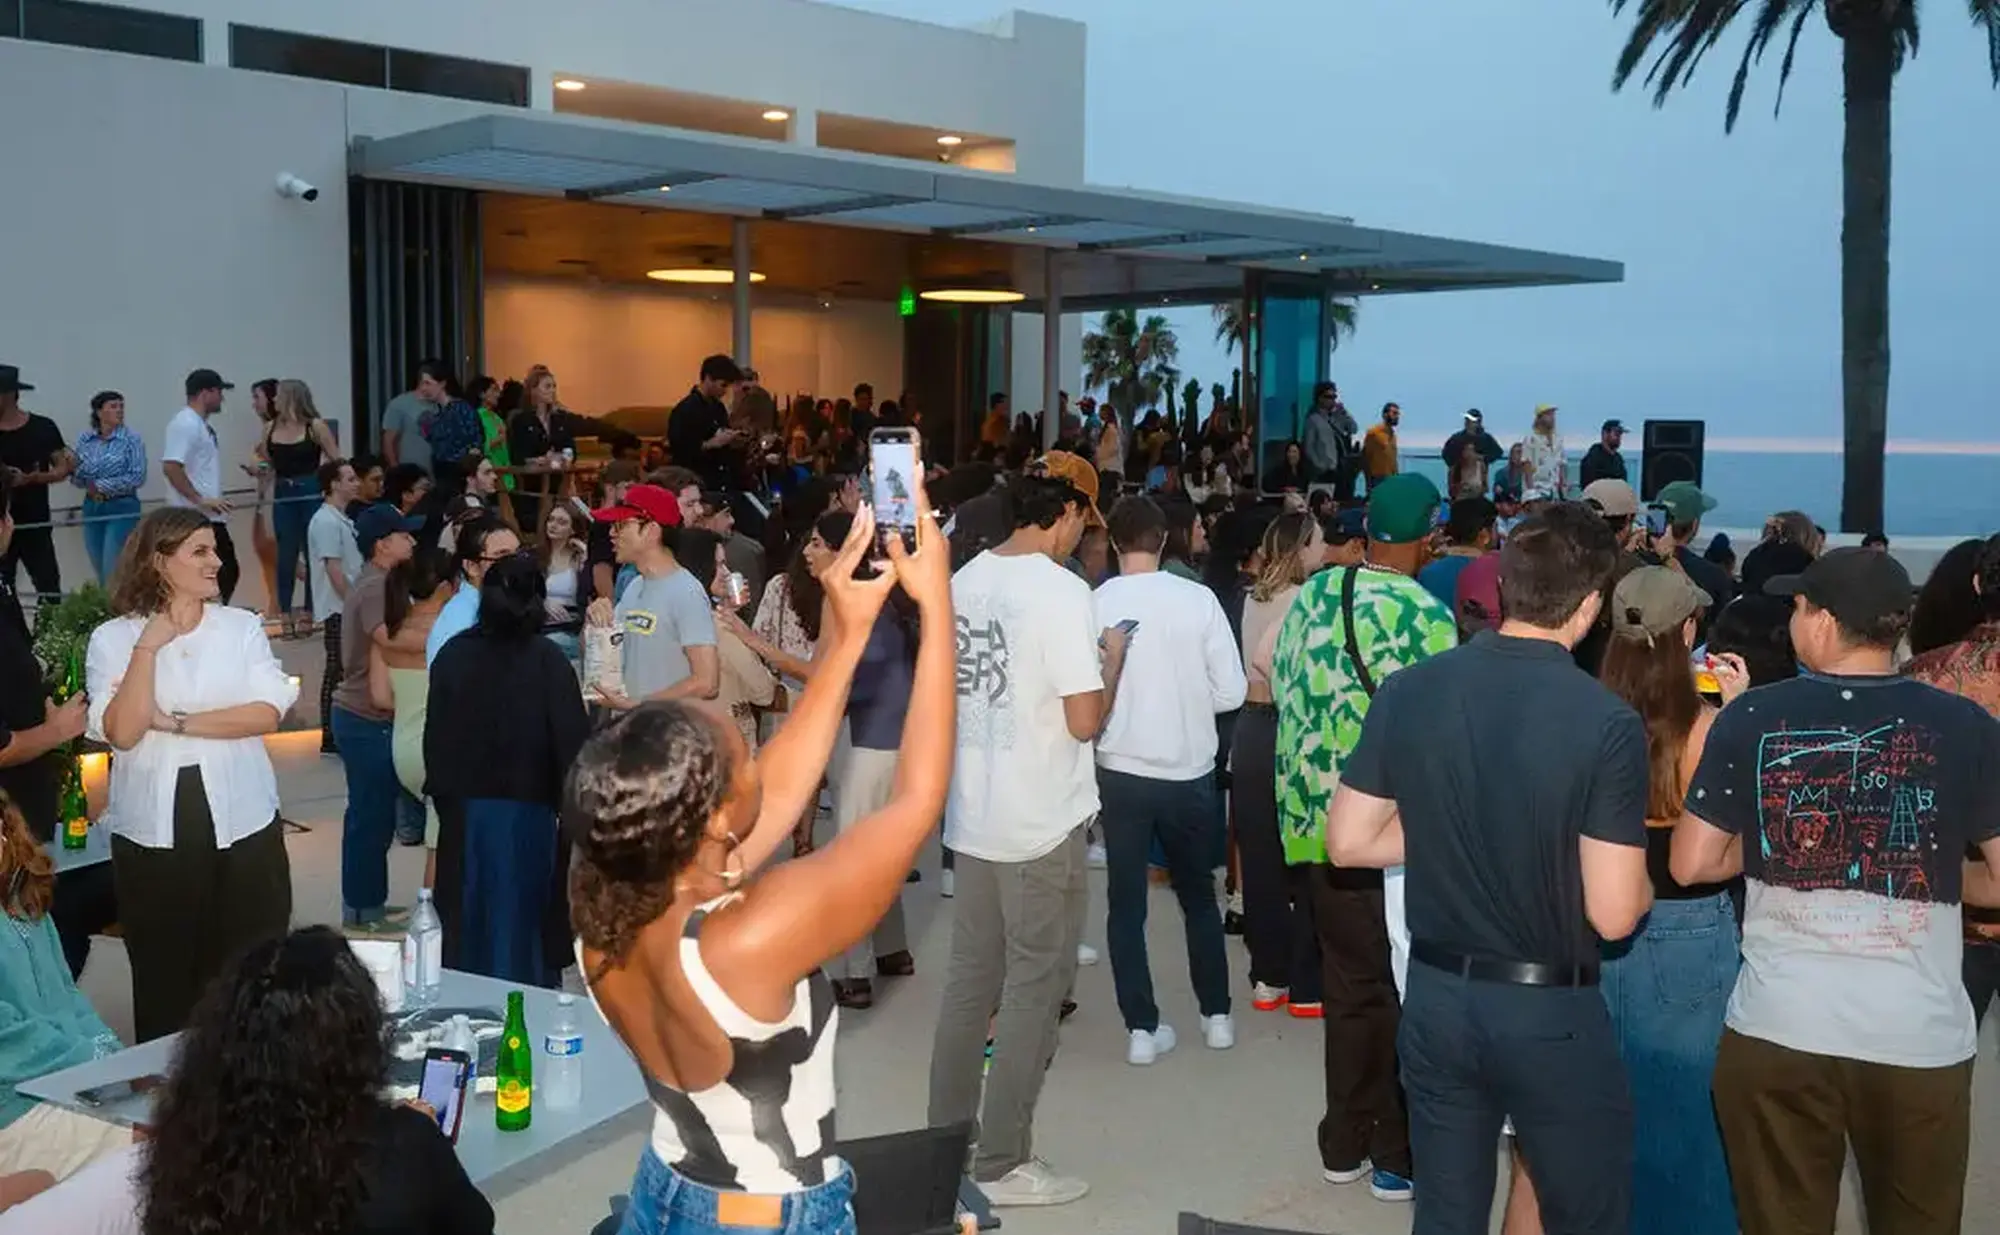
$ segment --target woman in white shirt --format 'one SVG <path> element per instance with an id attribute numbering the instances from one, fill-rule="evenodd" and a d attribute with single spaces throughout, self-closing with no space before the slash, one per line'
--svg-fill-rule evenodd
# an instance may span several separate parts
<path id="1" fill-rule="evenodd" d="M 299 691 L 275 659 L 257 613 L 215 604 L 221 567 L 212 526 L 202 511 L 172 507 L 153 510 L 138 524 L 112 584 L 113 618 L 93 632 L 87 656 L 88 733 L 115 748 L 104 820 L 111 826 L 113 867 L 131 968 L 136 1037 L 141 1042 L 178 1031 L 209 981 L 245 946 L 288 930 L 291 907 L 290 870 L 280 825 L 275 775 L 261 737 L 275 731 Z"/>
<path id="2" fill-rule="evenodd" d="M 1568 475 L 1564 444 L 1556 429 L 1556 407 L 1544 405 L 1537 408 L 1531 430 L 1520 445 L 1526 474 L 1522 481 L 1523 491 L 1539 490 L 1555 500 L 1563 500 L 1568 494 Z"/>
<path id="3" fill-rule="evenodd" d="M 580 657 L 579 637 L 582 619 L 581 587 L 588 567 L 586 544 L 579 533 L 577 515 L 567 504 L 559 504 L 549 510 L 544 520 L 542 545 L 539 554 L 546 578 L 546 635 L 575 663 Z"/>
<path id="4" fill-rule="evenodd" d="M 1244 606 L 1240 637 L 1248 684 L 1245 704 L 1234 730 L 1231 756 L 1233 820 L 1241 869 L 1245 939 L 1250 955 L 1253 1007 L 1264 1012 L 1287 1006 L 1294 1017 L 1315 1018 L 1321 1015 L 1321 967 L 1310 901 L 1305 885 L 1286 864 L 1278 823 L 1275 790 L 1276 713 L 1270 675 L 1276 636 L 1303 583 L 1318 569 L 1324 557 L 1324 542 L 1318 522 L 1307 512 L 1289 511 L 1278 516 L 1266 530 L 1259 555 L 1260 567 Z"/>

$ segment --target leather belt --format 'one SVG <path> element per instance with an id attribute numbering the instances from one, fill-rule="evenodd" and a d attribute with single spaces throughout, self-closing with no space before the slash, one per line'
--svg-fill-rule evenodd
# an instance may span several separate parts
<path id="1" fill-rule="evenodd" d="M 1470 957 L 1425 941 L 1412 941 L 1411 958 L 1429 967 L 1469 980 L 1528 986 L 1569 988 L 1595 986 L 1599 980 L 1598 964 L 1564 965 Z"/>

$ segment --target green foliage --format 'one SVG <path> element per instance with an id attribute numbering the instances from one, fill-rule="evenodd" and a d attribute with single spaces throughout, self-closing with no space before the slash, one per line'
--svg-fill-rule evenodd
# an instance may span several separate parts
<path id="1" fill-rule="evenodd" d="M 1141 320 L 1134 309 L 1114 309 L 1103 314 L 1098 330 L 1087 332 L 1082 340 L 1086 388 L 1102 391 L 1123 420 L 1128 422 L 1142 409 L 1159 404 L 1163 391 L 1179 381 L 1177 336 L 1163 315 L 1152 314 Z"/>
<path id="2" fill-rule="evenodd" d="M 37 619 L 33 643 L 35 653 L 42 664 L 47 687 L 53 692 L 61 692 L 73 665 L 79 678 L 91 633 L 112 616 L 108 595 L 97 584 L 87 584 L 63 598 L 57 605 L 41 610 Z"/>

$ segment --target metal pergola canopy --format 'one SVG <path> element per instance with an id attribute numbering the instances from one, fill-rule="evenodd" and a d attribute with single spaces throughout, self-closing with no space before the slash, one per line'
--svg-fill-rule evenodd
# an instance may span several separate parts
<path id="1" fill-rule="evenodd" d="M 1149 298 L 1164 304 L 1239 296 L 1246 270 L 1323 275 L 1331 288 L 1348 294 L 1619 282 L 1622 263 L 1361 226 L 1348 219 L 1118 190 L 1040 185 L 1014 177 L 740 139 L 541 115 L 495 113 L 393 137 L 356 140 L 349 162 L 355 176 L 770 220 L 822 223 L 1015 245 L 1036 260 L 1016 262 L 1021 290 L 1039 296 L 1039 251 L 1065 251 L 1062 307 L 1075 313 Z"/>

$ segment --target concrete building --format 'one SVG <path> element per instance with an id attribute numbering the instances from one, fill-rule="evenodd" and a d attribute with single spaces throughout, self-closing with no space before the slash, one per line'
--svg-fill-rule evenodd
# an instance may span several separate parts
<path id="1" fill-rule="evenodd" d="M 996 389 L 1030 412 L 1078 373 L 1079 313 L 1125 303 L 1194 303 L 1249 293 L 1258 323 L 1244 360 L 1253 400 L 1276 424 L 1325 365 L 1325 296 L 1619 279 L 1618 265 L 1397 233 L 1338 219 L 1089 189 L 1084 170 L 1085 27 L 1019 11 L 972 30 L 877 16 L 808 0 L 599 0 L 561 10 L 523 0 L 141 0 L 132 8 L 63 0 L 0 0 L 0 148 L 8 155 L 0 243 L 8 299 L 0 355 L 38 386 L 28 405 L 77 434 L 95 390 L 118 388 L 155 453 L 189 368 L 212 365 L 244 388 L 217 425 L 230 461 L 247 461 L 258 430 L 247 410 L 247 383 L 267 375 L 305 379 L 351 449 L 419 359 L 436 354 L 469 373 L 519 374 L 539 362 L 558 372 L 564 404 L 585 413 L 670 405 L 684 393 L 703 354 L 744 349 L 775 393 L 845 394 L 858 382 L 921 393 L 931 435 L 965 425 Z M 319 189 L 312 201 L 277 191 L 284 174 Z M 938 293 L 967 292 L 1000 304 L 932 303 Z"/>

